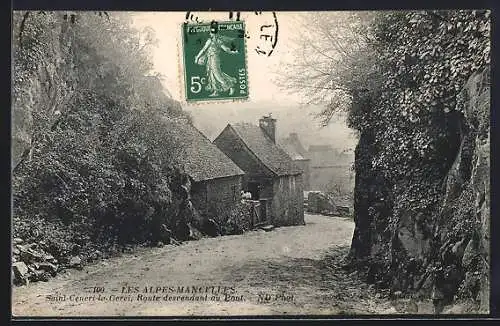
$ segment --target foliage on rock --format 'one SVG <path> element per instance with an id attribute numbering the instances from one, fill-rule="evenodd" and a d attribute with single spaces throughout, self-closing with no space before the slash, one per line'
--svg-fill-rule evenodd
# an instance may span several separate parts
<path id="1" fill-rule="evenodd" d="M 106 16 L 91 13 L 42 12 L 14 12 L 13 24 L 13 84 L 13 234 L 28 243 L 45 242 L 43 251 L 51 254 L 62 261 L 69 258 L 75 245 L 79 246 L 79 256 L 92 257 L 95 250 L 116 252 L 118 247 L 147 242 L 162 223 L 169 225 L 175 213 L 176 180 L 181 173 L 175 160 L 181 148 L 174 134 L 161 122 L 170 117 L 190 119 L 176 102 L 164 94 L 160 76 L 151 73 L 152 64 L 147 51 L 154 43 L 151 32 L 143 33 L 132 28 L 130 19 L 126 14 L 114 13 Z"/>
<path id="2" fill-rule="evenodd" d="M 419 290 L 423 275 L 430 273 L 434 276 L 434 293 L 440 292 L 437 299 L 450 303 L 464 277 L 461 264 L 454 261 L 474 231 L 469 210 L 475 206 L 469 188 L 463 181 L 458 186 L 459 197 L 442 206 L 448 192 L 445 188 L 458 156 L 462 156 L 464 169 L 470 169 L 471 163 L 466 148 L 471 137 L 467 132 L 470 124 L 460 103 L 462 89 L 470 76 L 488 66 L 490 53 L 489 25 L 488 12 L 454 11 L 432 12 L 400 12 L 380 16 L 374 30 L 374 49 L 379 59 L 379 74 L 382 85 L 353 94 L 361 108 L 351 111 L 349 119 L 352 126 L 364 133 L 372 133 L 374 153 L 371 159 L 371 170 L 381 172 L 385 179 L 390 181 L 394 203 L 388 227 L 392 234 L 382 242 L 391 242 L 392 256 L 388 267 L 396 276 L 391 285 L 396 290 L 410 291 Z"/>
<path id="3" fill-rule="evenodd" d="M 304 80 L 306 95 L 313 101 L 320 100 L 327 105 L 321 115 L 326 123 L 337 113 L 346 112 L 348 125 L 359 132 L 360 139 L 356 150 L 355 215 L 356 226 L 350 253 L 353 262 L 366 269 L 368 277 L 391 287 L 394 291 L 423 292 L 439 301 L 448 302 L 458 293 L 467 293 L 476 299 L 471 275 L 484 274 L 486 270 L 484 266 L 476 270 L 463 266 L 460 257 L 471 238 L 476 238 L 473 251 L 487 257 L 485 220 L 489 219 L 484 202 L 478 199 L 489 195 L 486 186 L 472 187 L 474 162 L 487 161 L 480 154 L 489 140 L 489 98 L 487 77 L 490 60 L 490 12 L 485 10 L 451 10 L 447 11 L 409 11 L 345 14 L 336 22 L 351 21 L 341 28 L 345 33 L 335 34 L 336 25 L 327 20 L 316 27 L 317 32 L 328 36 L 299 61 L 287 76 L 294 81 L 300 80 L 303 70 L 310 70 L 309 80 Z M 483 168 L 476 174 L 481 181 L 490 173 Z M 474 215 L 481 201 L 481 218 Z M 466 278 L 469 285 L 460 287 Z"/>

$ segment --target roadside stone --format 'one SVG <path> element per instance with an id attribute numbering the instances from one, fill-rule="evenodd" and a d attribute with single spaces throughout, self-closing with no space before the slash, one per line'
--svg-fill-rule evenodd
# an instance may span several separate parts
<path id="1" fill-rule="evenodd" d="M 19 255 L 20 254 L 20 250 L 18 248 L 14 248 L 12 252 L 14 255 Z"/>
<path id="2" fill-rule="evenodd" d="M 20 251 L 26 251 L 29 249 L 25 246 L 20 244 L 16 244 L 18 245 L 15 245 L 15 249 L 16 248 Z"/>
<path id="3" fill-rule="evenodd" d="M 48 282 L 50 278 L 50 274 L 46 272 L 45 272 L 40 276 L 39 280 L 44 282 Z"/>
<path id="4" fill-rule="evenodd" d="M 26 251 L 21 250 L 20 255 L 21 259 L 28 262 L 40 262 L 44 261 L 44 256 L 43 254 L 38 252 L 31 249 L 27 249 Z"/>
<path id="5" fill-rule="evenodd" d="M 203 236 L 203 234 L 197 229 L 189 224 L 188 223 L 189 233 L 189 240 L 198 240 L 202 238 Z"/>
<path id="6" fill-rule="evenodd" d="M 17 262 L 12 265 L 14 271 L 15 279 L 21 281 L 25 280 L 25 278 L 28 272 L 28 268 L 26 264 L 23 262 Z"/>
<path id="7" fill-rule="evenodd" d="M 69 266 L 75 268 L 81 268 L 82 266 L 82 261 L 80 257 L 78 256 L 74 256 L 70 259 L 69 264 Z"/>
<path id="8" fill-rule="evenodd" d="M 267 232 L 271 231 L 275 228 L 274 225 L 265 225 L 263 226 L 262 226 L 259 228 Z"/>
<path id="9" fill-rule="evenodd" d="M 50 277 L 49 273 L 43 270 L 38 270 L 34 272 L 31 278 L 33 282 L 34 281 L 42 281 L 47 282 L 50 278 Z"/>
<path id="10" fill-rule="evenodd" d="M 57 260 L 54 258 L 55 257 L 49 254 L 46 254 L 44 257 L 44 261 L 53 262 Z"/>
<path id="11" fill-rule="evenodd" d="M 97 260 L 99 256 L 97 252 L 98 251 L 92 251 L 90 255 L 89 254 L 89 258 L 93 260 Z"/>
<path id="12" fill-rule="evenodd" d="M 156 245 L 158 247 L 163 247 L 164 245 L 162 241 L 158 241 Z"/>
<path id="13" fill-rule="evenodd" d="M 310 191 L 308 194 L 308 210 L 313 213 L 318 213 L 323 212 L 330 213 L 336 211 L 336 205 L 332 198 L 328 195 L 324 193 L 317 191 Z"/>
<path id="14" fill-rule="evenodd" d="M 178 241 L 172 237 L 171 239 L 170 237 L 170 244 L 173 245 L 178 246 L 182 243 Z"/>
<path id="15" fill-rule="evenodd" d="M 14 238 L 13 240 L 13 244 L 15 245 L 23 243 L 23 239 L 19 238 Z"/>
<path id="16" fill-rule="evenodd" d="M 40 263 L 38 267 L 38 269 L 40 269 L 48 272 L 52 274 L 55 274 L 57 272 L 58 268 L 57 266 L 51 263 Z"/>

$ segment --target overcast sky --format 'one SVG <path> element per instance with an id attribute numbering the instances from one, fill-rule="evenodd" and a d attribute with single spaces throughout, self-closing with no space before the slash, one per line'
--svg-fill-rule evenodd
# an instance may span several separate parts
<path id="1" fill-rule="evenodd" d="M 259 30 L 262 24 L 272 22 L 273 17 L 269 11 L 257 16 L 254 12 L 242 12 L 240 18 L 245 21 L 247 31 L 250 38 L 246 40 L 247 48 L 247 60 L 249 76 L 249 90 L 250 98 L 247 103 L 230 102 L 204 105 L 203 104 L 187 105 L 182 94 L 182 83 L 183 79 L 181 61 L 181 27 L 186 18 L 186 12 L 142 12 L 133 14 L 135 27 L 142 29 L 150 26 L 154 31 L 159 42 L 153 53 L 153 62 L 156 71 L 165 76 L 164 85 L 174 99 L 180 101 L 187 110 L 193 113 L 196 127 L 209 136 L 229 122 L 234 122 L 239 119 L 256 119 L 251 113 L 242 110 L 251 110 L 252 104 L 260 108 L 274 112 L 283 118 L 279 123 L 282 132 L 293 132 L 295 127 L 302 121 L 301 131 L 312 130 L 308 135 L 304 135 L 305 143 L 328 143 L 338 148 L 347 147 L 353 148 L 354 140 L 351 130 L 346 127 L 344 121 L 335 121 L 327 128 L 319 129 L 312 115 L 320 110 L 319 106 L 308 108 L 308 113 L 300 112 L 296 117 L 292 116 L 299 108 L 300 98 L 282 90 L 272 81 L 277 77 L 276 73 L 286 62 L 293 61 L 291 51 L 294 45 L 291 39 L 297 28 L 296 17 L 302 13 L 292 12 L 277 12 L 277 18 L 279 27 L 277 44 L 271 56 L 258 55 L 255 50 L 259 37 Z M 207 12 L 197 13 L 193 12 L 194 16 L 204 21 L 219 20 L 228 20 L 229 12 Z M 206 119 L 208 111 L 216 117 L 217 121 L 199 121 Z"/>
<path id="2" fill-rule="evenodd" d="M 274 73 L 279 67 L 280 63 L 287 59 L 287 51 L 290 47 L 290 33 L 294 30 L 293 21 L 294 17 L 298 13 L 290 12 L 283 12 L 277 14 L 279 28 L 278 33 L 278 41 L 275 49 L 269 57 L 257 54 L 254 49 L 259 36 L 258 32 L 261 25 L 272 19 L 271 12 L 258 16 L 251 12 L 243 12 L 241 18 L 245 20 L 247 30 L 250 37 L 247 41 L 247 60 L 249 75 L 249 87 L 251 100 L 256 102 L 265 101 L 276 101 L 297 103 L 299 99 L 288 96 L 278 89 L 272 81 Z M 157 70 L 166 76 L 165 85 L 175 99 L 182 101 L 181 94 L 181 80 L 180 76 L 181 69 L 179 60 L 181 51 L 181 26 L 185 19 L 185 12 L 147 12 L 134 14 L 134 22 L 138 28 L 151 27 L 155 30 L 159 43 L 154 53 L 154 63 Z M 197 14 L 205 21 L 218 18 L 228 20 L 228 13 L 206 13 Z"/>

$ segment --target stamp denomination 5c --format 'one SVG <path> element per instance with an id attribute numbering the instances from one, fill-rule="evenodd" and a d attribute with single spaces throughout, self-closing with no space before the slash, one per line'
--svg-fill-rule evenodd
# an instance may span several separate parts
<path id="1" fill-rule="evenodd" d="M 248 82 L 245 41 L 245 25 L 243 21 L 218 22 L 213 21 L 209 23 L 183 24 L 183 47 L 185 94 L 187 101 L 203 101 L 233 99 L 248 99 Z"/>

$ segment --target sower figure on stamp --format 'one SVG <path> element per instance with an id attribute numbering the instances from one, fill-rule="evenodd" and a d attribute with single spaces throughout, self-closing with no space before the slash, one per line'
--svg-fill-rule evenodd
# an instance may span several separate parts
<path id="1" fill-rule="evenodd" d="M 212 22 L 210 29 L 210 36 L 203 47 L 195 57 L 195 64 L 206 65 L 207 83 L 206 90 L 213 92 L 209 95 L 210 97 L 218 96 L 220 92 L 225 92 L 229 91 L 229 96 L 233 95 L 237 81 L 235 77 L 230 76 L 222 71 L 220 61 L 220 51 L 222 50 L 227 53 L 232 54 L 237 54 L 238 50 L 231 48 L 224 44 L 224 42 L 229 42 L 233 40 L 232 38 L 218 34 L 218 26 L 217 22 Z"/>

